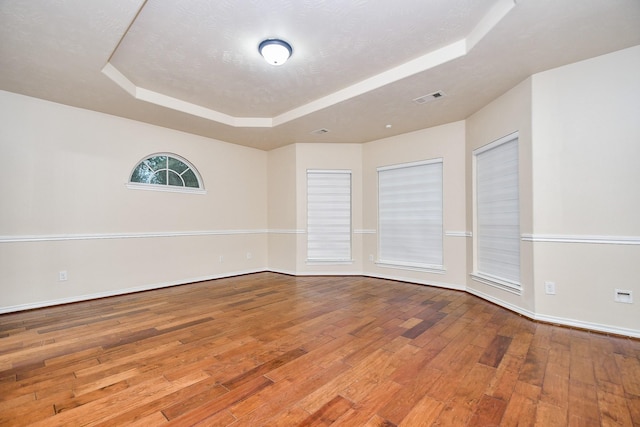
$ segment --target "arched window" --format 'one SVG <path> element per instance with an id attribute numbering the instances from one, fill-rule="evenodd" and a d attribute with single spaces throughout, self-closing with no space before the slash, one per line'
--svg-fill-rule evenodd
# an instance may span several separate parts
<path id="1" fill-rule="evenodd" d="M 128 185 L 131 188 L 137 188 L 152 189 L 164 191 L 193 192 L 200 193 L 204 192 L 204 188 L 202 180 L 194 166 L 185 159 L 174 154 L 166 153 L 158 153 L 146 158 L 137 164 L 131 173 Z"/>

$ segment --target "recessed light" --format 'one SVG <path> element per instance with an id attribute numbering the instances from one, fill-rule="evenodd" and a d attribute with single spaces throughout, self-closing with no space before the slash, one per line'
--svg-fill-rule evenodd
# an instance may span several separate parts
<path id="1" fill-rule="evenodd" d="M 392 125 L 391 124 L 387 124 L 385 127 L 388 129 L 392 128 Z"/>

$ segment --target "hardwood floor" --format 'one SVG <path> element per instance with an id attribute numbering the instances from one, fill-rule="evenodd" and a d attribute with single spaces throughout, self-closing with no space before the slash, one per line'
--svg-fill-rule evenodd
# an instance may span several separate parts
<path id="1" fill-rule="evenodd" d="M 358 277 L 293 277 L 271 273 L 256 274 L 0 316 L 0 425 L 90 425 L 327 426 L 427 426 L 431 425 L 484 426 L 640 425 L 640 341 L 536 323 L 466 293 L 384 280 Z"/>

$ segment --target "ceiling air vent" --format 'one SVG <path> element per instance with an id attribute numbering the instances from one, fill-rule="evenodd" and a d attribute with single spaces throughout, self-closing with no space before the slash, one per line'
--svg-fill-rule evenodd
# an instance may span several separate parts
<path id="1" fill-rule="evenodd" d="M 321 135 L 325 134 L 329 132 L 329 130 L 325 128 L 320 128 L 322 129 L 318 129 L 311 132 L 311 134 L 320 135 Z"/>
<path id="2" fill-rule="evenodd" d="M 413 102 L 421 105 L 440 98 L 446 96 L 443 91 L 437 91 L 414 99 L 413 98 Z"/>

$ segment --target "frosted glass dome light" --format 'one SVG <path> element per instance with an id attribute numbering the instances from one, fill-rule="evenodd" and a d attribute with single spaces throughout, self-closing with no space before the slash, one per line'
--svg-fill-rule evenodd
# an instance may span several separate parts
<path id="1" fill-rule="evenodd" d="M 278 66 L 284 64 L 292 54 L 292 48 L 287 42 L 277 39 L 268 39 L 260 42 L 259 49 L 260 53 L 269 64 Z"/>

